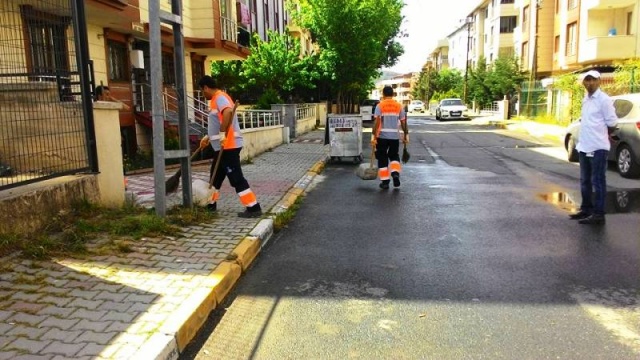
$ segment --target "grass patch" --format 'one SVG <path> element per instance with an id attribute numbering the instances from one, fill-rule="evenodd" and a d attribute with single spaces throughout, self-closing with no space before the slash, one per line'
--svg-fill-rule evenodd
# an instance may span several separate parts
<path id="1" fill-rule="evenodd" d="M 286 227 L 289 222 L 293 219 L 302 202 L 302 196 L 298 196 L 295 201 L 289 208 L 284 211 L 277 214 L 274 220 L 274 231 L 277 232 L 281 230 Z"/>
<path id="2" fill-rule="evenodd" d="M 100 247 L 100 252 L 109 251 L 113 253 L 125 253 L 133 251 L 131 242 L 146 237 L 178 236 L 182 227 L 205 222 L 212 219 L 216 216 L 200 208 L 189 209 L 177 207 L 168 211 L 165 218 L 158 217 L 153 210 L 131 205 L 126 205 L 120 208 L 104 208 L 86 201 L 80 201 L 73 204 L 68 211 L 61 212 L 52 217 L 42 231 L 29 235 L 7 234 L 0 234 L 0 257 L 18 251 L 21 257 L 35 259 L 45 259 L 55 256 L 67 256 L 89 254 L 93 253 L 86 247 L 91 241 L 102 238 L 107 239 L 107 245 Z"/>

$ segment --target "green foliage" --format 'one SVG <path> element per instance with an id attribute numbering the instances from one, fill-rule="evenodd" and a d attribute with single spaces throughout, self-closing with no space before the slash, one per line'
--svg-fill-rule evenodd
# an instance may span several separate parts
<path id="1" fill-rule="evenodd" d="M 475 69 L 470 69 L 468 77 L 467 100 L 475 101 L 478 107 L 482 108 L 491 104 L 494 99 L 488 80 L 490 73 L 484 57 L 480 57 Z"/>
<path id="2" fill-rule="evenodd" d="M 640 92 L 640 61 L 639 57 L 634 59 L 629 59 L 622 62 L 616 63 L 617 67 L 614 73 L 615 84 L 620 84 L 626 91 L 622 92 L 629 92 L 633 93 Z"/>
<path id="3" fill-rule="evenodd" d="M 350 104 L 356 103 L 366 96 L 379 72 L 379 67 L 392 66 L 403 52 L 402 46 L 396 41 L 402 20 L 401 11 L 403 4 L 401 0 L 300 0 L 300 10 L 294 13 L 295 20 L 303 27 L 310 30 L 321 51 L 322 68 L 327 71 L 325 78 L 335 98 L 340 112 L 350 109 Z"/>
<path id="4" fill-rule="evenodd" d="M 271 104 L 282 104 L 283 102 L 278 93 L 275 89 L 268 89 L 260 96 L 255 107 L 255 109 L 267 110 L 271 110 Z"/>
<path id="5" fill-rule="evenodd" d="M 108 251 L 131 252 L 131 247 L 125 241 L 134 241 L 146 237 L 177 236 L 180 232 L 180 227 L 196 224 L 211 220 L 215 215 L 198 208 L 189 209 L 179 208 L 169 210 L 165 218 L 160 218 L 151 210 L 133 206 L 124 206 L 120 208 L 104 208 L 85 200 L 74 203 L 68 211 L 61 212 L 53 215 L 42 231 L 31 234 L 0 234 L 0 256 L 4 256 L 13 252 L 19 252 L 22 257 L 29 258 L 44 259 L 58 255 L 66 256 Z M 110 239 L 105 248 L 99 249 L 94 246 L 97 239 Z"/>
<path id="6" fill-rule="evenodd" d="M 582 101 L 584 97 L 585 91 L 576 74 L 566 74 L 558 77 L 553 84 L 555 89 L 566 92 L 570 98 L 570 103 L 568 113 L 571 120 L 575 120 L 581 116 Z"/>
<path id="7" fill-rule="evenodd" d="M 226 91 L 232 94 L 235 94 L 242 90 L 243 80 L 240 75 L 243 62 L 239 60 L 229 60 L 227 61 L 212 61 L 210 68 L 210 75 L 216 79 Z"/>
<path id="8" fill-rule="evenodd" d="M 488 72 L 486 81 L 492 96 L 494 100 L 501 100 L 505 96 L 509 98 L 519 91 L 521 83 L 526 80 L 526 75 L 520 69 L 517 58 L 513 57 L 499 57 L 491 66 L 491 70 Z"/>

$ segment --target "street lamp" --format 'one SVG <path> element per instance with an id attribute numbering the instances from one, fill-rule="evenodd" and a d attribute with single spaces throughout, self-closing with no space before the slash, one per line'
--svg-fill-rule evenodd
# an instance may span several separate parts
<path id="1" fill-rule="evenodd" d="M 471 26 L 473 23 L 473 16 L 466 16 L 465 23 L 467 27 L 467 40 L 466 59 L 464 79 L 463 90 L 463 99 L 465 104 L 467 104 L 467 84 L 468 80 L 469 62 L 469 55 L 471 43 L 470 44 L 471 36 L 470 32 L 471 30 Z"/>

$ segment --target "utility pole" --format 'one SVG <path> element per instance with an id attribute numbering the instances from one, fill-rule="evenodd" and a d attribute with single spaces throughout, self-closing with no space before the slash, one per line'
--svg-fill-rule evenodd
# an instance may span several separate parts
<path id="1" fill-rule="evenodd" d="M 468 81 L 469 61 L 469 56 L 471 41 L 471 36 L 470 32 L 471 30 L 471 26 L 473 22 L 473 16 L 468 16 L 465 20 L 467 27 L 467 40 L 466 59 L 464 79 L 463 90 L 463 98 L 464 104 L 467 104 L 467 93 Z"/>

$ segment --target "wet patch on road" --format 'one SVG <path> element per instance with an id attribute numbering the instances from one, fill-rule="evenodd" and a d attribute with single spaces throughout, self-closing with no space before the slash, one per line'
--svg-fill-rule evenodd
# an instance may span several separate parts
<path id="1" fill-rule="evenodd" d="M 607 192 L 605 210 L 607 214 L 618 213 L 640 213 L 640 190 L 618 190 Z M 575 196 L 566 192 L 553 192 L 540 194 L 537 196 L 544 201 L 569 212 L 574 212 L 579 209 L 581 200 L 579 195 Z"/>

